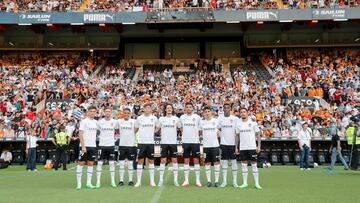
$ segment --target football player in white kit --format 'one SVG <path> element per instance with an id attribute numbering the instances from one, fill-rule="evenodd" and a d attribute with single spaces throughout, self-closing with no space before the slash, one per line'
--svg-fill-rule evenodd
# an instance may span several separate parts
<path id="1" fill-rule="evenodd" d="M 119 119 L 118 121 L 120 138 L 119 145 L 119 171 L 120 179 L 119 186 L 123 186 L 124 184 L 125 163 L 125 159 L 127 159 L 128 175 L 128 181 L 129 179 L 128 185 L 130 186 L 134 186 L 133 179 L 133 167 L 134 169 L 133 160 L 134 162 L 136 156 L 135 137 L 135 133 L 134 129 L 135 121 L 134 119 L 131 119 L 131 111 L 128 107 L 123 110 L 124 117 L 123 119 Z"/>
<path id="2" fill-rule="evenodd" d="M 174 185 L 179 187 L 178 180 L 178 174 L 177 151 L 177 128 L 179 124 L 179 118 L 173 115 L 174 110 L 172 104 L 167 104 L 165 110 L 166 115 L 164 117 L 160 117 L 157 126 L 161 132 L 161 161 L 159 170 L 160 172 L 160 179 L 158 185 L 159 187 L 163 185 L 163 180 L 166 162 L 168 157 L 171 158 L 173 168 L 174 180 Z"/>
<path id="3" fill-rule="evenodd" d="M 149 164 L 150 186 L 155 187 L 156 185 L 154 181 L 154 174 L 155 170 L 154 163 L 154 143 L 155 129 L 157 121 L 157 117 L 152 114 L 152 110 L 150 104 L 145 104 L 143 108 L 144 108 L 144 114 L 140 116 L 136 119 L 135 126 L 135 132 L 138 132 L 138 144 L 139 152 L 138 156 L 137 175 L 137 182 L 134 187 L 141 187 L 141 180 L 144 161 L 145 158 L 148 158 Z"/>
<path id="4" fill-rule="evenodd" d="M 229 114 L 231 113 L 231 105 L 227 103 L 223 105 L 224 115 L 218 118 L 218 127 L 221 132 L 220 134 L 221 139 L 220 143 L 221 155 L 221 163 L 222 167 L 223 181 L 220 187 L 226 187 L 227 183 L 228 159 L 231 163 L 233 182 L 233 187 L 238 188 L 237 179 L 238 167 L 236 157 L 236 153 L 238 153 L 238 150 L 236 150 L 236 144 L 239 140 L 239 138 L 236 134 L 235 129 L 236 131 L 236 125 L 240 118 Z"/>
<path id="5" fill-rule="evenodd" d="M 96 137 L 98 128 L 97 127 L 97 122 L 94 118 L 96 113 L 96 107 L 92 106 L 88 108 L 87 117 L 80 122 L 79 133 L 79 137 L 81 150 L 80 152 L 79 161 L 76 170 L 77 181 L 77 185 L 76 189 L 80 190 L 82 185 L 81 183 L 82 171 L 84 164 L 87 163 L 87 181 L 86 188 L 93 189 L 96 187 L 91 184 L 92 177 L 94 161 L 96 156 Z"/>
<path id="6" fill-rule="evenodd" d="M 118 127 L 117 121 L 112 118 L 112 108 L 110 107 L 106 107 L 105 110 L 105 118 L 102 119 L 98 121 L 98 128 L 100 132 L 99 141 L 99 157 L 97 168 L 97 179 L 96 188 L 100 188 L 101 186 L 101 178 L 103 161 L 108 159 L 109 163 L 110 172 L 111 180 L 111 185 L 112 187 L 116 187 L 115 180 L 115 140 L 114 136 L 115 134 L 115 130 L 119 128 Z"/>
<path id="7" fill-rule="evenodd" d="M 214 187 L 219 187 L 220 162 L 220 151 L 219 147 L 217 123 L 217 119 L 213 118 L 211 109 L 209 107 L 205 107 L 203 108 L 204 112 L 204 119 L 200 121 L 200 130 L 202 131 L 203 143 L 203 150 L 205 158 L 205 168 L 207 180 L 207 187 L 211 187 L 212 186 L 211 179 L 211 164 L 215 165 L 214 166 L 214 170 L 215 180 Z"/>
<path id="8" fill-rule="evenodd" d="M 189 165 L 191 156 L 193 159 L 196 178 L 196 186 L 202 187 L 200 179 L 200 166 L 199 162 L 200 154 L 200 142 L 199 135 L 200 131 L 199 126 L 201 119 L 199 115 L 193 113 L 194 109 L 192 103 L 188 102 L 185 105 L 185 110 L 186 114 L 182 115 L 180 118 L 180 123 L 179 127 L 181 127 L 182 133 L 183 156 L 184 158 L 184 170 L 185 180 L 182 186 L 184 187 L 189 186 L 189 175 L 190 167 Z"/>
<path id="9" fill-rule="evenodd" d="M 248 116 L 248 112 L 246 108 L 241 108 L 240 112 L 241 118 L 236 126 L 236 133 L 239 134 L 240 140 L 238 144 L 240 151 L 240 157 L 242 164 L 242 169 L 243 183 L 239 188 L 247 188 L 248 186 L 247 180 L 248 174 L 248 161 L 251 161 L 252 171 L 254 178 L 255 184 L 255 188 L 260 190 L 262 189 L 259 183 L 259 178 L 257 164 L 257 154 L 261 152 L 261 142 L 260 131 L 257 123 L 251 120 Z M 257 139 L 257 145 L 255 144 Z"/>

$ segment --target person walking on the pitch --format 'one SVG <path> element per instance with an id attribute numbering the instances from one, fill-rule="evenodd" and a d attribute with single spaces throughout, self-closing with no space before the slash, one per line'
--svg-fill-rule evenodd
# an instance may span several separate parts
<path id="1" fill-rule="evenodd" d="M 310 128 L 308 128 L 308 124 L 307 122 L 303 122 L 302 124 L 302 128 L 299 130 L 298 135 L 298 143 L 301 151 L 300 164 L 300 170 L 310 170 L 309 165 L 309 154 L 311 150 L 311 138 L 312 132 Z"/>
<path id="2" fill-rule="evenodd" d="M 96 138 L 98 127 L 97 122 L 94 118 L 96 113 L 96 107 L 92 106 L 88 110 L 88 114 L 86 118 L 80 122 L 79 133 L 80 146 L 81 148 L 79 160 L 76 170 L 77 181 L 77 185 L 76 189 L 80 190 L 82 186 L 81 181 L 83 170 L 83 166 L 87 163 L 87 181 L 86 188 L 92 189 L 96 188 L 91 183 L 93 172 L 93 168 L 94 162 L 96 155 Z"/>
<path id="3" fill-rule="evenodd" d="M 141 187 L 141 181 L 143 166 L 145 158 L 148 158 L 149 164 L 150 186 L 155 187 L 156 185 L 154 179 L 155 168 L 154 163 L 154 146 L 155 148 L 154 142 L 155 130 L 157 119 L 152 113 L 152 109 L 150 104 L 145 104 L 143 108 L 144 108 L 144 114 L 138 117 L 135 123 L 135 132 L 138 132 L 138 144 L 139 152 L 138 156 L 137 175 L 137 182 L 134 187 Z"/>
<path id="4" fill-rule="evenodd" d="M 118 121 L 120 138 L 119 145 L 119 173 L 120 177 L 119 186 L 124 186 L 125 161 L 126 158 L 127 160 L 128 174 L 129 186 L 134 186 L 133 179 L 133 173 L 134 167 L 133 162 L 136 156 L 135 137 L 135 130 L 134 126 L 135 124 L 135 120 L 131 118 L 131 111 L 128 107 L 123 110 L 124 118 L 119 120 Z"/>
<path id="5" fill-rule="evenodd" d="M 218 127 L 221 132 L 220 134 L 221 136 L 220 146 L 221 152 L 221 161 L 223 177 L 223 181 L 220 187 L 226 187 L 227 183 L 228 160 L 230 159 L 231 163 L 232 172 L 233 178 L 233 187 L 238 188 L 237 179 L 238 167 L 235 152 L 236 154 L 235 146 L 239 138 L 236 134 L 236 125 L 239 120 L 239 118 L 230 114 L 231 110 L 230 104 L 224 104 L 223 108 L 224 110 L 224 116 L 218 118 Z"/>
<path id="6" fill-rule="evenodd" d="M 200 166 L 199 162 L 200 154 L 200 142 L 199 131 L 200 119 L 201 119 L 199 115 L 193 113 L 194 109 L 193 104 L 188 101 L 185 105 L 185 109 L 186 113 L 180 117 L 180 123 L 182 134 L 183 151 L 184 163 L 184 173 L 185 179 L 182 185 L 184 187 L 189 186 L 190 157 L 193 158 L 195 174 L 196 178 L 196 186 L 202 187 L 200 179 Z"/>
<path id="7" fill-rule="evenodd" d="M 115 178 L 115 140 L 114 136 L 115 134 L 115 130 L 119 128 L 118 127 L 117 121 L 115 121 L 112 117 L 112 108 L 110 107 L 106 107 L 105 110 L 105 118 L 101 119 L 98 123 L 98 129 L 100 130 L 99 143 L 99 151 L 100 157 L 98 161 L 97 170 L 97 179 L 96 188 L 100 188 L 101 186 L 101 178 L 103 161 L 108 159 L 109 163 L 110 172 L 111 180 L 111 187 L 116 187 Z"/>
<path id="8" fill-rule="evenodd" d="M 213 118 L 211 109 L 208 107 L 204 107 L 204 119 L 200 121 L 200 130 L 202 131 L 203 141 L 203 148 L 205 159 L 205 166 L 207 181 L 207 187 L 211 187 L 212 186 L 211 179 L 211 164 L 215 165 L 214 166 L 214 172 L 215 180 L 214 187 L 219 187 L 220 162 L 220 153 L 218 137 L 217 120 L 218 119 Z"/>
<path id="9" fill-rule="evenodd" d="M 179 118 L 173 115 L 174 110 L 172 104 L 167 104 L 165 110 L 165 117 L 160 117 L 156 127 L 161 131 L 161 161 L 159 170 L 160 172 L 160 179 L 158 185 L 159 187 L 163 185 L 163 179 L 165 170 L 165 166 L 168 157 L 171 158 L 173 168 L 174 180 L 174 185 L 179 187 L 178 178 L 178 173 L 177 150 L 177 128 L 179 124 Z"/>
<path id="10" fill-rule="evenodd" d="M 67 170 L 66 163 L 68 158 L 67 157 L 67 153 L 68 147 L 70 143 L 70 138 L 65 132 L 65 126 L 61 126 L 58 128 L 58 132 L 57 132 L 52 140 L 53 143 L 56 147 L 56 158 L 55 167 L 54 165 L 55 170 L 58 170 L 59 164 L 62 159 L 62 164 L 63 170 Z"/>
<path id="11" fill-rule="evenodd" d="M 332 137 L 331 146 L 329 151 L 331 154 L 331 163 L 330 167 L 331 171 L 333 169 L 335 164 L 337 160 L 337 158 L 339 158 L 343 165 L 345 170 L 348 170 L 349 168 L 341 153 L 340 139 L 338 134 L 336 128 L 332 128 L 331 131 Z"/>
<path id="12" fill-rule="evenodd" d="M 245 108 L 241 108 L 240 112 L 241 118 L 236 126 L 236 132 L 240 138 L 240 140 L 237 144 L 237 148 L 236 150 L 240 149 L 240 157 L 242 164 L 242 169 L 243 183 L 239 188 L 247 188 L 248 186 L 247 177 L 248 179 L 248 163 L 250 160 L 255 183 L 255 188 L 261 190 L 262 188 L 259 183 L 259 177 L 257 163 L 257 154 L 261 152 L 261 143 L 260 130 L 257 123 L 251 120 L 248 116 L 248 110 Z M 257 140 L 257 145 L 255 144 Z"/>

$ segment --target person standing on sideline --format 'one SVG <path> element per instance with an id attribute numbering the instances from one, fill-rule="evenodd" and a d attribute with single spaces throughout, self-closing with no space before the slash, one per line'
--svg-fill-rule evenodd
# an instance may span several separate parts
<path id="1" fill-rule="evenodd" d="M 300 170 L 310 170 L 309 165 L 309 154 L 311 150 L 311 138 L 312 132 L 310 128 L 308 128 L 308 124 L 307 122 L 303 122 L 302 127 L 299 131 L 298 134 L 298 143 L 301 151 L 300 164 Z"/>
<path id="2" fill-rule="evenodd" d="M 248 162 L 251 161 L 252 171 L 255 183 L 255 189 L 261 190 L 262 188 L 259 183 L 259 177 L 257 163 L 257 154 L 261 152 L 261 143 L 260 130 L 258 124 L 250 119 L 248 115 L 248 110 L 245 108 L 241 108 L 240 112 L 241 118 L 236 126 L 236 132 L 238 137 L 239 135 L 240 140 L 237 144 L 236 153 L 240 152 L 240 156 L 242 168 L 243 183 L 239 188 L 243 189 L 248 187 L 247 177 L 248 179 Z M 257 145 L 255 144 L 257 140 Z"/>
<path id="3" fill-rule="evenodd" d="M 350 154 L 350 158 L 349 163 L 351 171 L 352 170 L 357 170 L 358 168 L 359 153 L 358 150 L 360 147 L 360 138 L 358 138 L 360 131 L 358 126 L 352 121 L 350 123 L 346 129 L 346 133 L 348 145 L 348 147 Z"/>
<path id="4" fill-rule="evenodd" d="M 96 107 L 92 106 L 88 108 L 87 117 L 80 122 L 79 133 L 80 146 L 81 148 L 78 164 L 76 170 L 77 181 L 77 185 L 76 190 L 80 190 L 82 186 L 81 181 L 83 170 L 83 166 L 87 163 L 87 181 L 86 188 L 95 189 L 91 182 L 93 173 L 93 167 L 95 158 L 97 153 L 96 148 L 96 139 L 97 131 L 98 127 L 97 122 L 95 119 L 96 111 Z"/>
<path id="5" fill-rule="evenodd" d="M 27 161 L 27 165 L 26 169 L 29 171 L 37 171 L 36 166 L 36 151 L 38 136 L 41 133 L 40 128 L 34 128 L 36 129 L 32 129 L 31 133 L 26 138 L 26 147 Z"/>
<path id="6" fill-rule="evenodd" d="M 221 136 L 220 146 L 221 152 L 221 161 L 223 177 L 223 181 L 220 187 L 226 187 L 227 183 L 227 179 L 228 163 L 229 159 L 231 162 L 232 173 L 233 181 L 233 187 L 238 188 L 237 179 L 238 167 L 235 153 L 236 143 L 239 142 L 239 137 L 236 136 L 236 125 L 239 120 L 239 118 L 230 114 L 231 110 L 231 104 L 224 104 L 223 108 L 224 112 L 224 116 L 218 118 L 218 127 L 221 132 L 220 134 Z"/>
<path id="7" fill-rule="evenodd" d="M 66 164 L 67 160 L 67 153 L 68 147 L 70 143 L 70 138 L 65 132 L 65 126 L 61 126 L 58 128 L 58 132 L 57 132 L 52 140 L 53 143 L 56 147 L 56 155 L 55 170 L 58 170 L 59 164 L 62 159 L 63 169 L 63 170 L 67 170 Z"/>
<path id="8" fill-rule="evenodd" d="M 333 170 L 335 163 L 337 160 L 338 157 L 342 163 L 344 167 L 344 170 L 348 170 L 349 168 L 341 153 L 341 148 L 339 135 L 338 135 L 336 127 L 331 129 L 332 137 L 331 146 L 329 151 L 331 154 L 331 161 L 330 170 Z"/>

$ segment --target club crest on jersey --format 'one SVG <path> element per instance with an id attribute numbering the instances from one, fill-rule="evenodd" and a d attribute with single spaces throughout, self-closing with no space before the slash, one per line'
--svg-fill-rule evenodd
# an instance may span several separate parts
<path id="1" fill-rule="evenodd" d="M 249 123 L 248 126 L 251 127 L 251 123 Z"/>

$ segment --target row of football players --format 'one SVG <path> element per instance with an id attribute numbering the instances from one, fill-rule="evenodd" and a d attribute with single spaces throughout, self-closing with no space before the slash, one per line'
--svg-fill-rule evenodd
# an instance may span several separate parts
<path id="1" fill-rule="evenodd" d="M 133 187 L 133 162 L 135 158 L 136 150 L 138 150 L 137 175 L 137 182 L 134 187 L 140 187 L 143 167 L 145 158 L 148 158 L 149 165 L 150 185 L 155 187 L 154 175 L 155 171 L 154 162 L 154 136 L 157 131 L 161 136 L 161 162 L 159 170 L 160 174 L 159 186 L 163 186 L 165 166 L 167 158 L 171 158 L 174 177 L 174 185 L 179 187 L 178 178 L 177 147 L 177 130 L 181 131 L 184 162 L 184 175 L 185 179 L 182 186 L 189 186 L 190 158 L 193 158 L 196 181 L 196 186 L 201 187 L 199 157 L 200 159 L 200 138 L 203 138 L 203 151 L 205 159 L 205 168 L 208 188 L 212 186 L 211 175 L 211 164 L 214 165 L 215 182 L 213 187 L 226 187 L 228 164 L 231 160 L 234 187 L 238 187 L 237 182 L 237 169 L 236 154 L 240 154 L 242 168 L 243 182 L 240 188 L 248 187 L 247 179 L 248 173 L 248 161 L 250 161 L 255 182 L 255 188 L 260 189 L 257 164 L 257 155 L 262 147 L 257 123 L 249 119 L 247 109 L 240 109 L 240 118 L 230 115 L 231 108 L 229 104 L 224 105 L 224 116 L 217 118 L 213 118 L 211 108 L 204 107 L 204 119 L 193 113 L 193 106 L 190 102 L 185 104 L 185 114 L 178 118 L 174 114 L 172 105 L 168 104 L 166 108 L 166 116 L 158 118 L 152 115 L 151 104 L 144 105 L 143 114 L 135 120 L 131 118 L 131 112 L 128 108 L 124 110 L 124 118 L 119 120 L 112 119 L 111 107 L 105 108 L 105 118 L 98 121 L 94 119 L 96 112 L 96 107 L 90 107 L 86 118 L 80 122 L 79 132 L 81 151 L 77 168 L 77 189 L 81 189 L 82 167 L 87 163 L 87 188 L 100 188 L 100 183 L 103 160 L 109 159 L 111 179 L 111 186 L 116 188 L 115 179 L 115 153 L 114 149 L 115 143 L 114 135 L 116 130 L 119 130 L 120 137 L 119 148 L 119 167 L 120 179 L 119 186 L 124 186 L 125 159 L 127 161 L 129 185 Z M 96 153 L 96 141 L 97 131 L 100 131 L 99 140 L 100 157 L 97 167 L 97 181 L 96 186 L 91 185 L 93 166 Z M 219 186 L 220 162 L 222 167 L 223 181 Z M 221 163 L 220 160 L 220 148 L 221 150 Z M 135 148 L 136 139 L 138 144 Z M 220 144 L 217 138 L 220 137 Z"/>

